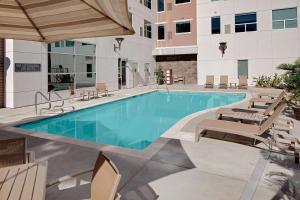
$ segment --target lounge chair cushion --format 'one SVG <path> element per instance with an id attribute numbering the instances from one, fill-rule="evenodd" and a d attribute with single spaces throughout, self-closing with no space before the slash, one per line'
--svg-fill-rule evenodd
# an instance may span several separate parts
<path id="1" fill-rule="evenodd" d="M 237 122 L 228 121 L 218 120 L 213 120 L 205 119 L 198 124 L 198 128 L 205 130 L 230 133 L 234 134 L 243 135 L 247 137 L 249 137 L 249 134 L 258 135 L 261 133 L 260 129 L 258 125 L 249 124 L 245 124 Z"/>

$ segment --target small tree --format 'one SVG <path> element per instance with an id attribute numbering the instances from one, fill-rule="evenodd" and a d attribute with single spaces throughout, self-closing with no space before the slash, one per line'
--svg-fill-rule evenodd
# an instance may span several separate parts
<path id="1" fill-rule="evenodd" d="M 164 79 L 165 78 L 164 73 L 160 67 L 159 67 L 157 68 L 156 68 L 154 73 L 156 77 L 157 82 L 158 84 L 162 84 Z"/>
<path id="2" fill-rule="evenodd" d="M 283 81 L 284 79 L 284 86 L 286 90 L 292 93 L 291 100 L 296 104 L 298 104 L 300 101 L 300 58 L 299 58 L 292 64 L 280 64 L 282 65 L 278 66 L 278 69 L 284 70 L 286 71 Z"/>

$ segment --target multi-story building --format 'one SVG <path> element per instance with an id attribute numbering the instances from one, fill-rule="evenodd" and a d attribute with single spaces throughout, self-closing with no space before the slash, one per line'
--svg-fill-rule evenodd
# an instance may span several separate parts
<path id="1" fill-rule="evenodd" d="M 250 85 L 254 83 L 254 78 L 260 75 L 273 75 L 277 71 L 276 67 L 280 64 L 295 61 L 300 55 L 300 41 L 299 16 L 300 4 L 299 0 L 147 0 L 128 0 L 128 6 L 135 34 L 131 36 L 120 36 L 123 40 L 120 49 L 115 37 L 93 38 L 70 41 L 60 41 L 50 44 L 6 39 L 5 44 L 4 74 L 0 73 L 0 82 L 3 78 L 5 82 L 4 88 L 0 88 L 0 98 L 4 100 L 6 107 L 18 107 L 34 104 L 34 97 L 37 90 L 45 93 L 54 87 L 63 97 L 68 97 L 68 88 L 71 84 L 78 88 L 94 87 L 95 83 L 105 82 L 110 90 L 115 90 L 151 84 L 155 83 L 154 71 L 157 66 L 165 70 L 173 69 L 173 76 L 185 77 L 185 83 L 203 85 L 207 75 L 214 75 L 218 85 L 220 75 L 228 75 L 231 82 L 237 82 L 238 75 L 246 75 Z M 220 50 L 220 43 L 227 47 L 223 55 Z M 24 71 L 22 66 L 29 63 L 29 71 Z M 0 43 L 0 53 L 3 48 Z"/>
<path id="2" fill-rule="evenodd" d="M 153 55 L 156 59 L 157 67 L 161 67 L 165 71 L 169 69 L 173 69 L 173 75 L 179 77 L 185 77 L 185 82 L 188 84 L 196 84 L 197 82 L 197 28 L 196 5 L 196 0 L 157 0 L 156 3 L 157 10 L 156 19 L 157 34 L 156 43 L 156 47 L 153 51 Z"/>
<path id="3" fill-rule="evenodd" d="M 220 75 L 228 75 L 231 82 L 236 82 L 239 75 L 244 75 L 248 76 L 248 84 L 254 85 L 254 78 L 263 75 L 274 75 L 275 72 L 282 73 L 275 68 L 280 64 L 294 62 L 300 55 L 300 31 L 298 23 L 299 21 L 300 0 L 289 0 L 285 1 L 279 0 L 197 0 L 197 20 L 198 32 L 197 36 L 198 44 L 198 84 L 202 85 L 205 81 L 206 75 L 215 75 L 217 85 Z M 227 48 L 223 57 L 219 47 L 222 42 L 226 43 Z"/>

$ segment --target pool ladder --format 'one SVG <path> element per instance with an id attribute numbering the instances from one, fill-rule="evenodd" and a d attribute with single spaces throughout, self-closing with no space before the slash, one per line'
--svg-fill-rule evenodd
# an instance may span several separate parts
<path id="1" fill-rule="evenodd" d="M 48 103 L 48 108 L 41 108 L 40 111 L 40 115 L 43 109 L 44 110 L 51 110 L 52 104 L 51 100 L 50 102 L 50 94 L 49 96 L 49 97 L 48 97 L 41 92 L 39 91 L 38 90 L 35 94 L 35 113 L 38 114 L 38 104 L 37 99 L 38 101 L 38 95 L 42 95 L 40 96 L 47 101 L 45 102 Z"/>
<path id="2" fill-rule="evenodd" d="M 164 82 L 167 92 L 170 93 L 169 90 L 168 86 L 165 80 L 164 81 Z M 159 84 L 157 82 L 156 86 L 158 86 L 155 88 L 159 89 Z"/>
<path id="3" fill-rule="evenodd" d="M 45 101 L 46 99 L 46 103 L 48 103 L 48 107 L 46 108 L 41 108 L 40 111 L 40 116 L 42 112 L 42 110 L 55 111 L 59 111 L 64 112 L 66 107 L 72 108 L 70 109 L 75 110 L 75 107 L 73 106 L 64 106 L 65 104 L 64 99 L 55 91 L 53 90 L 48 93 L 48 97 L 40 91 L 37 91 L 35 94 L 35 113 L 38 114 L 38 95 L 42 95 L 41 96 Z M 51 94 L 55 94 L 58 98 L 61 103 L 60 105 L 56 105 L 52 107 Z"/>

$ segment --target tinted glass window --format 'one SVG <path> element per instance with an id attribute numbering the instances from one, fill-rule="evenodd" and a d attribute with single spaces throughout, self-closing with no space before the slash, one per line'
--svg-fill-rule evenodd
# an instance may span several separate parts
<path id="1" fill-rule="evenodd" d="M 290 8 L 286 9 L 272 10 L 272 19 L 273 29 L 277 29 L 292 28 L 296 28 L 298 27 L 297 14 L 297 8 Z"/>
<path id="2" fill-rule="evenodd" d="M 220 34 L 221 32 L 221 26 L 220 17 L 212 17 L 211 20 L 211 33 L 214 34 Z"/>
<path id="3" fill-rule="evenodd" d="M 184 33 L 191 32 L 191 27 L 190 22 L 179 22 L 177 23 L 176 24 L 176 33 Z"/>
<path id="4" fill-rule="evenodd" d="M 158 2 L 158 12 L 160 12 L 164 11 L 164 0 L 160 0 L 156 1 Z"/>
<path id="5" fill-rule="evenodd" d="M 187 3 L 191 1 L 189 0 L 176 0 L 175 2 L 176 4 Z"/>
<path id="6" fill-rule="evenodd" d="M 256 13 L 248 13 L 246 14 L 240 14 L 235 16 L 235 32 L 241 32 L 256 31 L 257 29 L 257 20 Z"/>
<path id="7" fill-rule="evenodd" d="M 148 38 L 152 38 L 152 29 L 151 22 L 145 20 L 144 23 L 144 36 Z"/>
<path id="8" fill-rule="evenodd" d="M 165 26 L 163 25 L 158 25 L 158 40 L 164 40 L 165 38 Z"/>
<path id="9" fill-rule="evenodd" d="M 145 0 L 144 3 L 144 5 L 150 9 L 151 9 L 151 0 Z"/>
<path id="10" fill-rule="evenodd" d="M 57 46 L 57 42 L 48 44 L 48 89 L 61 90 L 67 90 L 71 85 L 77 88 L 86 87 L 91 87 L 95 85 L 96 79 L 96 61 L 95 52 L 96 46 L 92 44 L 83 43 L 71 41 L 65 41 L 61 41 L 59 46 Z M 65 46 L 61 45 L 62 42 L 64 42 Z"/>

